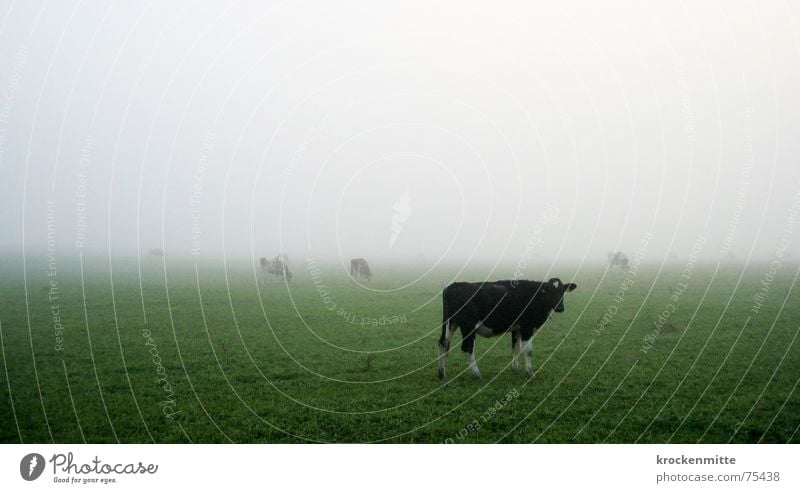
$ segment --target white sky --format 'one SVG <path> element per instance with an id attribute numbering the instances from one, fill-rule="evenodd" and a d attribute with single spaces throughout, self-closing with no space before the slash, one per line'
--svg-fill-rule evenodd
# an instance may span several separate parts
<path id="1" fill-rule="evenodd" d="M 727 243 L 739 259 L 767 257 L 783 239 L 800 239 L 782 230 L 798 211 L 792 205 L 800 191 L 800 6 L 791 2 L 436 2 L 243 2 L 0 2 L 0 245 L 15 250 L 46 245 L 48 200 L 53 200 L 59 251 L 72 252 L 78 232 L 80 175 L 85 170 L 87 247 L 121 255 L 162 245 L 170 255 L 189 255 L 194 245 L 204 257 L 264 255 L 406 259 L 517 259 L 533 239 L 536 254 L 548 259 L 603 259 L 609 250 L 633 251 L 646 233 L 654 234 L 648 253 L 654 260 L 672 251 L 685 258 L 700 234 L 708 239 L 703 255 L 717 259 Z M 545 222 L 546 206 L 557 207 L 558 215 Z"/>

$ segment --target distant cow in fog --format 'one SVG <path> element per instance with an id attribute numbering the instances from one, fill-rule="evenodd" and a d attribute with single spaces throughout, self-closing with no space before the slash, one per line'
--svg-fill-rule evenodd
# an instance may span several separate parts
<path id="1" fill-rule="evenodd" d="M 365 258 L 356 258 L 351 260 L 350 271 L 351 276 L 355 279 L 355 278 L 359 277 L 368 281 L 371 279 L 372 275 L 368 264 Z"/>
<path id="2" fill-rule="evenodd" d="M 629 260 L 627 256 L 621 251 L 617 251 L 612 253 L 611 252 L 607 255 L 610 267 L 619 266 L 623 270 L 628 271 L 628 266 Z"/>
<path id="3" fill-rule="evenodd" d="M 260 283 L 263 285 L 267 280 L 269 274 L 283 277 L 288 282 L 290 282 L 292 278 L 292 273 L 290 272 L 288 255 L 283 254 L 278 254 L 275 258 L 269 259 L 262 257 L 259 259 L 261 269 L 260 278 Z"/>
<path id="4" fill-rule="evenodd" d="M 163 257 L 164 255 L 164 250 L 160 248 L 151 248 L 147 251 L 149 256 L 159 257 Z"/>

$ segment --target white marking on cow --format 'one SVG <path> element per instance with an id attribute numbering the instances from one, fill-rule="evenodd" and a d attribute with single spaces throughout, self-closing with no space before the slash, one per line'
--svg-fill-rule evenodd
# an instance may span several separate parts
<path id="1" fill-rule="evenodd" d="M 456 324 L 452 323 L 452 321 L 449 321 L 446 323 L 447 331 L 446 337 L 448 341 L 451 340 L 457 328 Z"/>
<path id="2" fill-rule="evenodd" d="M 476 334 L 485 337 L 492 337 L 496 335 L 491 328 L 483 324 L 483 322 L 478 322 L 475 326 L 476 330 Z"/>
<path id="3" fill-rule="evenodd" d="M 533 376 L 533 372 L 531 360 L 531 356 L 533 348 L 532 345 L 532 338 L 523 342 L 522 347 L 522 352 L 524 353 L 525 361 L 525 366 L 526 372 L 529 376 Z"/>
<path id="4" fill-rule="evenodd" d="M 515 341 L 513 345 L 512 367 L 512 371 L 518 371 L 519 367 L 519 357 L 521 350 L 521 339 L 517 335 Z"/>
<path id="5" fill-rule="evenodd" d="M 481 376 L 480 372 L 477 365 L 474 355 L 474 353 L 465 353 L 466 359 L 469 367 L 471 371 L 474 378 L 480 378 Z"/>

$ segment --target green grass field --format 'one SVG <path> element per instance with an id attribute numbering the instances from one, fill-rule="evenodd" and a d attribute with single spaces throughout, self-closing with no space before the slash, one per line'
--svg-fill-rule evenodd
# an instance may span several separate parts
<path id="1" fill-rule="evenodd" d="M 449 281 L 511 278 L 513 266 L 495 268 L 476 266 L 459 273 L 457 266 L 440 267 L 427 274 L 409 267 L 373 264 L 374 278 L 366 290 L 351 281 L 339 265 L 321 265 L 316 275 L 297 259 L 290 291 L 275 278 L 259 292 L 249 263 L 229 262 L 227 276 L 222 263 L 167 259 L 166 274 L 161 259 L 143 258 L 141 284 L 135 259 L 114 261 L 112 273 L 106 257 L 86 257 L 82 275 L 78 259 L 59 259 L 55 276 L 48 276 L 46 258 L 27 257 L 25 280 L 20 257 L 0 259 L 0 331 L 2 338 L 0 381 L 0 442 L 433 442 L 543 442 L 566 443 L 632 442 L 797 443 L 800 439 L 800 341 L 800 298 L 795 287 L 797 266 L 784 263 L 755 311 L 753 307 L 768 265 L 733 266 L 697 265 L 686 290 L 671 299 L 681 279 L 682 261 L 660 271 L 657 265 L 644 266 L 634 274 L 572 264 L 555 268 L 552 275 L 578 283 L 578 289 L 566 297 L 564 314 L 555 314 L 534 338 L 534 378 L 510 371 L 511 337 L 477 340 L 477 356 L 483 380 L 471 379 L 456 339 L 448 361 L 449 380 L 443 384 L 436 379 L 436 342 L 440 333 L 442 283 Z M 621 299 L 616 297 L 626 278 L 633 281 Z M 657 320 L 670 303 L 675 307 L 664 321 Z M 543 267 L 529 276 L 538 280 L 547 274 Z"/>

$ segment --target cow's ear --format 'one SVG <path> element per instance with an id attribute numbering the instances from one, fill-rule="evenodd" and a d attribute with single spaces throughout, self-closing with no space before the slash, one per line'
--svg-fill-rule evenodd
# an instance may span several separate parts
<path id="1" fill-rule="evenodd" d="M 552 278 L 548 281 L 552 284 L 557 288 L 562 284 L 561 280 L 558 278 Z"/>
<path id="2" fill-rule="evenodd" d="M 574 283 L 569 283 L 565 285 L 566 289 L 566 291 L 572 291 L 576 289 L 577 287 L 578 286 Z"/>

